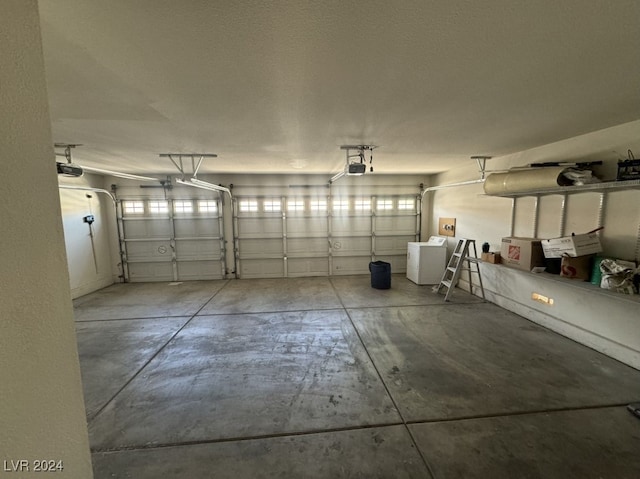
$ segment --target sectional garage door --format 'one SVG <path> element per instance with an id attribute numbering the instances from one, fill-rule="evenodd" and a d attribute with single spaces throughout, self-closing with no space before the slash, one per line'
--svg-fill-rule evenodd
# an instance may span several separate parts
<path id="1" fill-rule="evenodd" d="M 420 211 L 419 196 L 401 196 L 283 197 L 234 197 L 234 238 L 237 270 L 239 278 L 254 278 L 341 275 L 368 273 L 368 263 L 373 260 L 381 260 L 391 263 L 393 272 L 406 272 L 406 255 L 407 243 L 419 239 Z"/>
<path id="2" fill-rule="evenodd" d="M 222 211 L 220 199 L 181 198 L 183 199 L 123 199 L 118 202 L 118 217 L 121 247 L 124 254 L 124 274 L 130 282 L 197 280 L 224 278 L 225 264 Z"/>

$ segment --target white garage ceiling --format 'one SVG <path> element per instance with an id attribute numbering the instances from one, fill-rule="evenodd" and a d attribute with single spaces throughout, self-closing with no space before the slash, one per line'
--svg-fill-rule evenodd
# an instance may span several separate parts
<path id="1" fill-rule="evenodd" d="M 430 173 L 449 169 L 477 154 L 500 156 L 640 118 L 640 36 L 637 31 L 640 3 L 636 0 L 394 0 L 239 1 L 187 0 L 39 0 L 54 140 L 84 144 L 73 156 L 84 165 L 134 172 L 176 173 L 169 160 L 157 158 L 160 152 L 212 152 L 220 157 L 206 162 L 203 172 L 279 172 L 334 173 L 342 168 L 345 156 L 338 146 L 348 143 L 373 143 L 382 146 L 373 156 L 376 172 Z"/>

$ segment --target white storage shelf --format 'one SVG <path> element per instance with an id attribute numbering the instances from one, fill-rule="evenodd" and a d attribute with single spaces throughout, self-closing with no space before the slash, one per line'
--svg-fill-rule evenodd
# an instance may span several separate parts
<path id="1" fill-rule="evenodd" d="M 539 197 L 551 195 L 561 195 L 566 196 L 580 193 L 591 192 L 600 194 L 600 202 L 597 214 L 597 226 L 600 227 L 604 226 L 604 212 L 608 193 L 615 191 L 634 190 L 640 190 L 640 180 L 627 180 L 623 181 L 610 181 L 590 184 L 522 191 L 495 195 L 482 195 L 485 196 L 492 196 L 512 199 L 512 206 L 510 232 L 509 236 L 514 236 L 514 231 L 517 199 L 524 197 L 535 197 L 533 221 L 531 237 L 538 237 Z M 566 227 L 566 201 L 563 201 L 561 208 L 561 218 L 560 229 L 558 237 L 566 236 L 565 225 Z M 635 260 L 640 263 L 640 224 L 639 222 L 636 238 Z"/>

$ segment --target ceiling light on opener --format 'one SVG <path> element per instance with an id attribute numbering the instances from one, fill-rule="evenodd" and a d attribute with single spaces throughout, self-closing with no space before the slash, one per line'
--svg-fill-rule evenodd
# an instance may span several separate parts
<path id="1" fill-rule="evenodd" d="M 346 162 L 344 170 L 336 174 L 329 181 L 329 185 L 346 175 L 351 176 L 363 176 L 366 172 L 365 151 L 371 151 L 370 164 L 370 171 L 373 172 L 372 159 L 372 151 L 379 146 L 373 145 L 358 144 L 360 145 L 341 145 L 341 149 L 346 151 Z M 357 153 L 351 155 L 350 150 L 356 150 Z M 360 161 L 349 161 L 353 158 L 356 158 Z"/>
<path id="2" fill-rule="evenodd" d="M 62 143 L 54 142 L 54 148 L 55 156 L 61 156 L 66 158 L 67 163 L 57 162 L 57 168 L 58 174 L 71 177 L 79 177 L 83 175 L 85 171 L 87 172 L 113 176 L 116 177 L 141 181 L 150 181 L 155 182 L 162 181 L 155 178 L 124 173 L 74 164 L 72 161 L 71 152 L 72 149 L 78 146 L 83 146 L 80 144 Z M 55 149 L 64 148 L 64 153 L 58 153 Z"/>

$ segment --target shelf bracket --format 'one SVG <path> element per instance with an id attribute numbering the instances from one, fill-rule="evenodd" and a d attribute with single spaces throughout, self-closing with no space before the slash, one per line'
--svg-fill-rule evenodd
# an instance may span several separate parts
<path id="1" fill-rule="evenodd" d="M 559 236 L 561 237 L 565 237 L 566 219 L 567 204 L 568 198 L 568 196 L 565 192 L 562 197 L 561 212 L 560 227 L 560 231 Z"/>
<path id="2" fill-rule="evenodd" d="M 486 169 L 486 160 L 493 158 L 490 156 L 476 155 L 478 156 L 472 156 L 469 158 L 476 160 L 479 170 L 480 175 L 481 173 L 481 179 L 483 180 L 485 179 Z"/>

